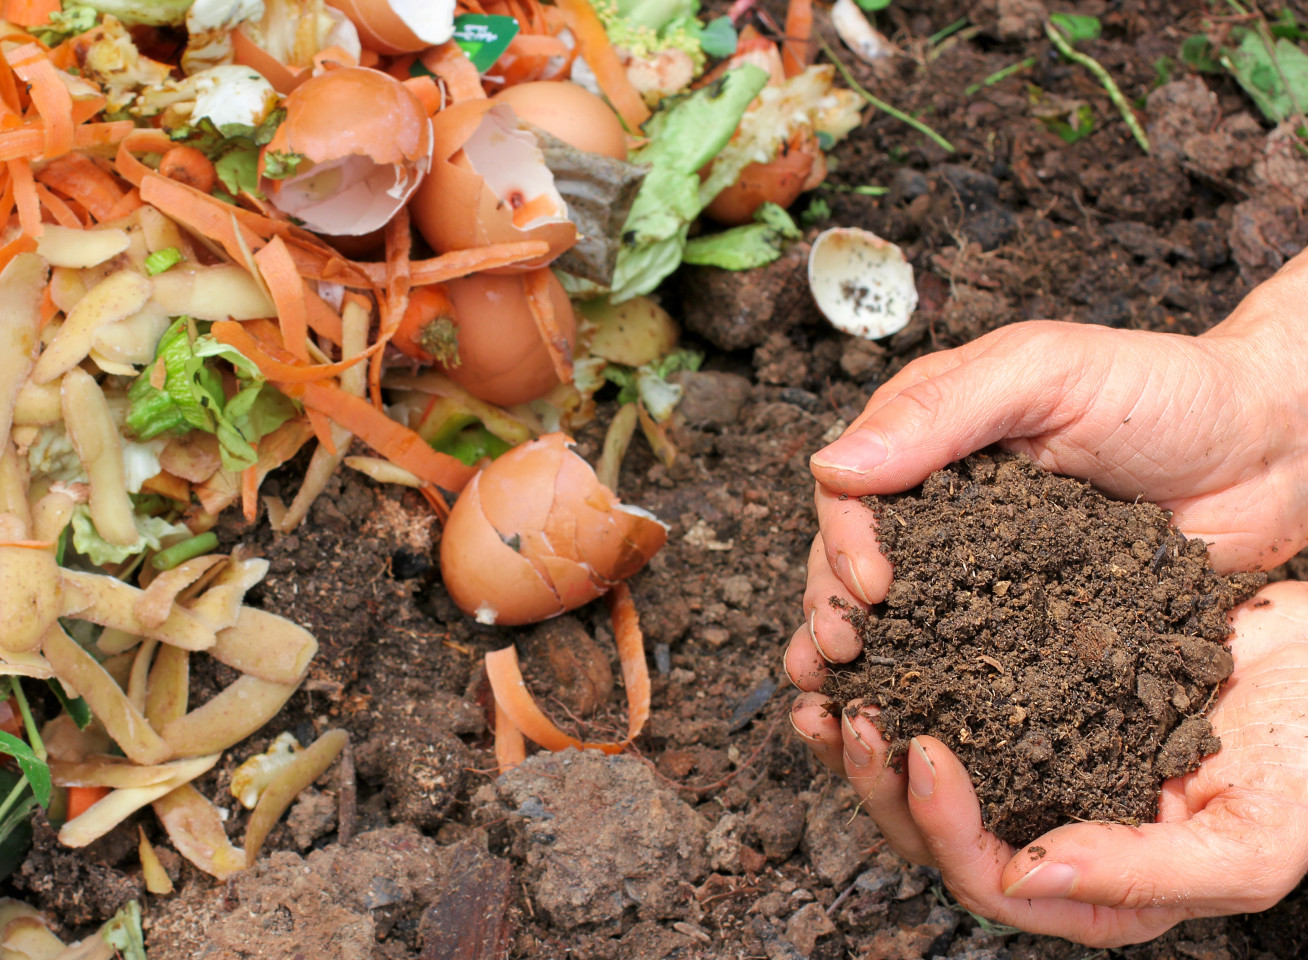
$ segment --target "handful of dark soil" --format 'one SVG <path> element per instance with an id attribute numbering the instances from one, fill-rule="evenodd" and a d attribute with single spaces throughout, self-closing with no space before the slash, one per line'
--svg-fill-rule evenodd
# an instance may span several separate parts
<path id="1" fill-rule="evenodd" d="M 1133 823 L 1154 820 L 1162 780 L 1191 770 L 1221 746 L 1204 715 L 1232 668 L 1227 612 L 1266 582 L 1262 573 L 1219 577 L 1209 567 L 1206 545 L 1169 527 L 1167 513 L 1153 504 L 1115 502 L 1080 481 L 1048 474 L 1024 457 L 1003 453 L 970 457 L 932 475 L 916 492 L 863 499 L 876 517 L 879 541 L 894 565 L 896 576 L 883 606 L 849 614 L 864 643 L 864 656 L 833 676 L 824 689 L 838 708 L 857 698 L 881 708 L 878 726 L 891 745 L 891 761 L 900 759 L 913 735 L 935 735 L 953 749 L 972 775 L 988 829 L 1017 846 L 1070 819 Z"/>

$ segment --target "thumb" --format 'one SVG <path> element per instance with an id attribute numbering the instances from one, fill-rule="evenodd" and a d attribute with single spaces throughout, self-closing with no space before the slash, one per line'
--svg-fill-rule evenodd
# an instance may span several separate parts
<path id="1" fill-rule="evenodd" d="M 865 414 L 839 439 L 811 456 L 811 469 L 819 483 L 835 493 L 855 496 L 901 492 L 921 483 L 931 472 L 1001 439 L 1032 436 L 1051 428 L 1051 417 L 1072 419 L 1076 412 L 1058 409 L 1080 369 L 1056 323 L 1027 323 L 1010 326 L 955 350 L 927 356 L 909 365 L 875 393 Z"/>
<path id="2" fill-rule="evenodd" d="M 1124 910 L 1178 905 L 1201 912 L 1250 913 L 1268 909 L 1295 887 L 1304 872 L 1305 826 L 1303 811 L 1267 798 L 1239 800 L 1220 796 L 1189 820 L 1129 826 L 1099 823 L 1076 823 L 1053 830 L 1019 852 L 1005 867 L 1000 881 L 1006 897 L 1031 900 L 1063 899 Z"/>

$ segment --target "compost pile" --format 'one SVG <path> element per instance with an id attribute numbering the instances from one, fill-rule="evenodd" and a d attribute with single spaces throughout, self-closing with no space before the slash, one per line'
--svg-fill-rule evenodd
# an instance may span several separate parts
<path id="1" fill-rule="evenodd" d="M 1101 820 L 1134 824 L 1154 820 L 1161 780 L 1186 773 L 1221 746 L 1204 715 L 1232 668 L 1227 613 L 1266 582 L 1263 574 L 1216 575 L 1209 567 L 1206 545 L 1169 527 L 1167 514 L 1153 504 L 1114 502 L 1083 482 L 1048 474 L 1020 454 L 976 455 L 933 474 L 919 489 L 903 495 L 865 498 L 896 576 L 883 606 L 848 614 L 864 643 L 864 657 L 833 677 L 825 688 L 840 707 L 855 699 L 882 709 L 876 723 L 890 742 L 892 763 L 901 759 L 912 737 L 928 733 L 945 741 L 970 770 L 989 830 L 1018 847 L 1065 821 Z"/>

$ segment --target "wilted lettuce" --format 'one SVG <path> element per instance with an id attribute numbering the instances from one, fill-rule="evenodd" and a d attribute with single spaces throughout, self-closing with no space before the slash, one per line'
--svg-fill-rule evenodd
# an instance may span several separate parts
<path id="1" fill-rule="evenodd" d="M 786 241 L 800 238 L 802 234 L 788 213 L 776 204 L 764 203 L 755 214 L 756 223 L 736 227 L 719 233 L 696 237 L 688 242 L 683 259 L 685 263 L 718 267 L 731 270 L 746 270 L 765 265 L 780 257 Z"/>
<path id="2" fill-rule="evenodd" d="M 612 285 L 612 302 L 617 303 L 651 291 L 681 263 L 690 224 L 713 197 L 702 201 L 698 171 L 721 151 L 731 137 L 750 103 L 768 82 L 767 71 L 748 63 L 726 73 L 721 79 L 679 99 L 656 114 L 644 128 L 651 141 L 631 157 L 632 162 L 650 167 L 622 231 L 622 240 Z"/>

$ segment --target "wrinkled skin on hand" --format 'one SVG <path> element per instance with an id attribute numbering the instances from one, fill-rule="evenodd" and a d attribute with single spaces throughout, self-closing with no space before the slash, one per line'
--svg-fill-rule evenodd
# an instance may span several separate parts
<path id="1" fill-rule="evenodd" d="M 1217 571 L 1275 567 L 1308 543 L 1308 396 L 1302 372 L 1308 364 L 1308 327 L 1301 318 L 1308 295 L 1308 255 L 1301 255 L 1250 295 L 1229 318 L 1200 339 L 1048 322 L 1014 323 L 962 347 L 918 359 L 881 387 L 842 438 L 812 457 L 820 528 L 810 555 L 803 625 L 796 632 L 785 655 L 786 672 L 802 691 L 792 710 L 793 725 L 826 766 L 848 776 L 892 847 L 912 861 L 937 864 L 951 890 L 967 908 L 1004 923 L 1101 947 L 1148 940 L 1185 918 L 1264 910 L 1296 886 L 1308 863 L 1308 586 L 1278 583 L 1233 613 L 1235 670 L 1210 717 L 1224 747 L 1192 774 L 1165 782 L 1158 823 L 1139 827 L 1077 823 L 1053 831 L 1017 852 L 981 828 L 980 809 L 965 771 L 943 743 L 925 736 L 914 740 L 904 773 L 885 768 L 883 743 L 869 719 L 871 707 L 837 718 L 826 715 L 819 691 L 832 663 L 849 662 L 860 652 L 853 630 L 829 601 L 834 596 L 865 608 L 883 600 L 894 574 L 856 497 L 910 490 L 934 470 L 995 442 L 1026 454 L 1051 471 L 1087 479 L 1114 497 L 1149 499 L 1172 511 L 1177 528 L 1207 541 Z"/>

